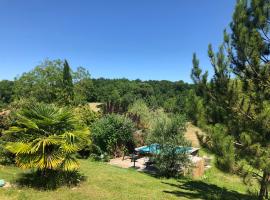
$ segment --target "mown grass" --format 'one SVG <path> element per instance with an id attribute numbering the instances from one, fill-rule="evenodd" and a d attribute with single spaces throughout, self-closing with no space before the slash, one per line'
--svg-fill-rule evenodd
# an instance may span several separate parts
<path id="1" fill-rule="evenodd" d="M 202 179 L 195 180 L 187 179 L 171 179 L 155 178 L 150 175 L 130 169 L 123 169 L 109 165 L 105 163 L 92 162 L 87 160 L 81 160 L 81 173 L 87 177 L 85 181 L 81 182 L 79 186 L 71 188 L 65 187 L 61 187 L 55 190 L 45 191 L 35 189 L 27 187 L 18 187 L 5 189 L 0 187 L 0 200 L 7 200 L 68 200 L 109 199 L 107 200 L 136 199 L 140 200 L 147 199 L 176 199 L 180 200 L 191 199 L 251 199 L 251 197 L 245 194 L 247 188 L 242 182 L 240 178 L 236 176 L 226 174 L 221 172 L 215 168 L 210 169 Z M 14 183 L 21 175 L 21 173 L 28 173 L 15 167 L 2 167 L 0 169 L 0 179 L 3 178 Z"/>

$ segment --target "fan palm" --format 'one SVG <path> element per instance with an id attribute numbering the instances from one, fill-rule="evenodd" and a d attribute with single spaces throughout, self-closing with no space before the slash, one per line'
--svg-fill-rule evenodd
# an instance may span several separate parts
<path id="1" fill-rule="evenodd" d="M 55 170 L 72 171 L 78 169 L 79 166 L 77 161 L 74 156 L 75 153 L 89 144 L 89 130 L 86 128 L 79 125 L 72 113 L 66 108 L 59 108 L 53 105 L 41 104 L 36 104 L 30 108 L 22 109 L 17 115 L 15 126 L 9 127 L 11 128 L 3 133 L 14 139 L 8 143 L 5 148 L 16 155 L 16 164 L 22 168 L 35 168 L 42 171 L 51 170 Z"/>

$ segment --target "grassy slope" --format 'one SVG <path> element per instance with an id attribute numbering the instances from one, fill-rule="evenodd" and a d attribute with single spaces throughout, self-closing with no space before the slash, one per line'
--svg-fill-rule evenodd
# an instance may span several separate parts
<path id="1" fill-rule="evenodd" d="M 47 199 L 60 200 L 65 200 L 108 199 L 146 199 L 176 199 L 180 200 L 189 199 L 208 199 L 210 195 L 223 194 L 230 199 L 242 199 L 247 198 L 239 193 L 245 193 L 246 188 L 238 177 L 225 174 L 216 169 L 217 168 L 210 169 L 202 179 L 194 181 L 186 179 L 181 180 L 169 179 L 160 179 L 129 169 L 123 169 L 109 165 L 105 163 L 97 163 L 84 160 L 81 163 L 81 170 L 84 175 L 87 176 L 87 181 L 83 182 L 79 187 L 73 188 L 60 188 L 54 191 L 39 191 L 28 188 L 20 188 L 0 189 L 0 199 L 3 200 L 19 199 L 36 200 L 36 199 L 43 200 Z M 0 177 L 13 182 L 21 171 L 14 167 L 0 167 Z M 238 193 L 234 192 L 236 189 Z"/>

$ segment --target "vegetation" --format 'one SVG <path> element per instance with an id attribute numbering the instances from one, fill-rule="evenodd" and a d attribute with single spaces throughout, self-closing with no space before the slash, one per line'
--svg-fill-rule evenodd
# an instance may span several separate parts
<path id="1" fill-rule="evenodd" d="M 59 108 L 53 105 L 37 104 L 30 107 L 25 108 L 18 112 L 13 126 L 12 126 L 3 133 L 7 141 L 6 146 L 5 144 L 7 150 L 16 155 L 16 164 L 22 168 L 30 168 L 37 169 L 44 177 L 50 171 L 73 171 L 78 169 L 78 163 L 74 157 L 74 154 L 88 144 L 89 131 L 88 129 L 79 125 L 70 111 L 64 108 Z"/>
<path id="2" fill-rule="evenodd" d="M 190 162 L 189 161 L 186 151 L 178 152 L 179 145 L 184 148 L 191 144 L 187 141 L 184 136 L 185 124 L 185 120 L 183 116 L 178 116 L 172 119 L 170 118 L 158 118 L 151 131 L 148 137 L 149 144 L 159 144 L 160 152 L 154 156 L 153 161 L 154 161 L 154 165 L 158 170 L 159 175 L 169 177 L 176 177 L 183 173 L 183 169 L 187 167 Z"/>
<path id="3" fill-rule="evenodd" d="M 77 119 L 79 120 L 80 124 L 83 124 L 91 128 L 94 123 L 101 117 L 101 113 L 93 111 L 89 105 L 87 104 L 85 105 L 81 105 L 75 108 L 74 109 L 74 113 Z"/>
<path id="4" fill-rule="evenodd" d="M 6 105 L 10 103 L 11 103 L 13 95 L 13 91 L 14 83 L 15 82 L 7 80 L 4 80 L 0 81 L 0 108 L 1 108 Z"/>
<path id="5" fill-rule="evenodd" d="M 65 59 L 63 66 L 63 72 L 62 91 L 63 95 L 62 96 L 62 100 L 60 101 L 66 102 L 64 103 L 68 105 L 71 104 L 74 99 L 73 81 L 72 79 L 71 70 L 69 65 L 67 61 Z"/>
<path id="6" fill-rule="evenodd" d="M 94 144 L 96 144 L 100 149 L 103 152 L 110 153 L 108 154 L 113 155 L 116 157 L 123 154 L 128 150 L 132 152 L 134 148 L 133 137 L 134 125 L 131 120 L 123 116 L 115 114 L 111 114 L 105 116 L 99 120 L 93 125 L 92 134 Z"/>
<path id="7" fill-rule="evenodd" d="M 203 102 L 205 109 L 206 122 L 202 126 L 210 126 L 214 134 L 208 135 L 213 144 L 225 152 L 216 152 L 219 157 L 219 164 L 229 170 L 243 163 L 249 166 L 249 170 L 243 166 L 239 169 L 245 177 L 250 177 L 257 178 L 260 185 L 260 189 L 258 199 L 268 199 L 268 189 L 270 172 L 269 153 L 269 128 L 268 124 L 269 118 L 269 77 L 270 73 L 269 68 L 269 9 L 270 1 L 256 0 L 247 1 L 243 0 L 237 2 L 231 25 L 231 34 L 224 32 L 224 41 L 216 55 L 213 51 L 210 44 L 208 53 L 215 72 L 209 83 L 207 81 L 207 72 L 203 74 L 201 69 L 195 56 L 194 57 L 192 76 L 196 87 L 196 94 Z M 225 127 L 222 131 L 216 127 L 217 123 Z M 224 138 L 221 138 L 223 134 L 228 135 Z M 238 161 L 234 166 L 234 160 Z"/>
<path id="8" fill-rule="evenodd" d="M 60 198 L 101 198 L 105 199 L 122 198 L 147 199 L 151 198 L 162 199 L 190 198 L 205 199 L 251 199 L 253 195 L 244 195 L 247 188 L 261 200 L 269 198 L 268 191 L 270 179 L 270 129 L 269 125 L 270 117 L 270 69 L 269 65 L 270 27 L 270 0 L 238 0 L 236 5 L 229 31 L 224 31 L 224 40 L 216 53 L 209 44 L 208 54 L 214 73 L 210 78 L 207 71 L 203 72 L 196 54 L 193 54 L 191 76 L 194 84 L 188 84 L 181 81 L 149 81 L 118 79 L 92 79 L 88 70 L 82 66 L 73 71 L 66 60 L 46 60 L 30 71 L 24 73 L 13 81 L 5 80 L 0 81 L 0 162 L 6 166 L 0 166 L 0 176 L 17 183 L 17 186 L 29 186 L 20 193 L 16 188 L 5 191 L 0 190 L 1 198 L 11 199 L 16 197 L 24 199 L 51 198 L 56 194 L 52 191 L 34 193 L 32 189 L 55 189 L 64 185 L 72 187 L 85 179 L 78 171 L 80 161 L 83 165 L 82 171 L 90 178 L 73 190 L 81 191 L 73 196 L 67 188 L 63 187 L 58 190 L 64 192 Z M 160 176 L 171 177 L 178 177 L 179 173 L 189 166 L 189 159 L 185 152 L 178 153 L 176 148 L 190 146 L 184 136 L 186 119 L 203 129 L 205 134 L 198 136 L 202 146 L 216 155 L 215 164 L 219 169 L 212 167 L 201 180 L 179 179 L 159 179 L 130 170 L 121 170 L 104 164 L 84 160 L 78 161 L 78 157 L 86 159 L 94 155 L 101 160 L 107 160 L 103 156 L 116 157 L 133 152 L 137 141 L 140 145 L 157 143 L 160 147 L 160 152 L 153 157 L 154 164 Z M 90 102 L 100 103 L 102 109 L 98 112 L 90 108 Z M 14 180 L 9 173 L 28 169 Z M 242 177 L 246 186 L 241 183 L 238 175 Z M 11 165 L 20 166 L 20 170 Z"/>
<path id="9" fill-rule="evenodd" d="M 49 61 L 51 60 L 46 60 L 29 72 L 24 73 L 13 82 L 11 81 L 8 86 L 13 89 L 9 91 L 13 91 L 11 97 L 12 100 L 19 100 L 23 98 L 29 99 L 30 98 L 37 100 L 38 102 L 51 103 L 55 103 L 60 105 L 67 104 L 76 104 L 85 103 L 91 99 L 91 94 L 93 91 L 93 84 L 88 71 L 84 68 L 80 67 L 74 72 L 71 70 L 67 61 L 57 60 Z M 4 81 L 0 82 L 0 87 L 5 87 L 7 91 L 7 88 Z"/>

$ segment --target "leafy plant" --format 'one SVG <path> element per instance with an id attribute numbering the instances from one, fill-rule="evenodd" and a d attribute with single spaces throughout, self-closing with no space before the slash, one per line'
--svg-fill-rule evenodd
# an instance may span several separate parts
<path id="1" fill-rule="evenodd" d="M 78 122 L 70 111 L 65 108 L 59 108 L 53 105 L 43 104 L 39 104 L 39 103 L 23 109 L 17 113 L 17 118 L 14 126 L 11 127 L 3 134 L 12 141 L 6 144 L 6 149 L 16 155 L 16 164 L 22 168 L 34 168 L 40 170 L 44 175 L 50 170 L 74 171 L 78 169 L 79 165 L 74 156 L 75 153 L 89 143 L 89 132 L 88 128 L 82 127 L 78 124 Z"/>
<path id="2" fill-rule="evenodd" d="M 188 167 L 190 162 L 189 161 L 188 156 L 185 151 L 179 153 L 179 147 L 183 148 L 189 146 L 189 142 L 185 139 L 184 135 L 185 125 L 185 118 L 182 116 L 175 116 L 172 118 L 157 118 L 154 126 L 149 135 L 148 142 L 150 144 L 154 144 L 154 143 L 158 144 L 160 152 L 153 156 L 154 165 L 158 170 L 159 175 L 169 177 L 173 177 L 178 176 L 182 173 L 184 168 Z"/>
<path id="3" fill-rule="evenodd" d="M 82 105 L 75 108 L 74 111 L 76 116 L 80 122 L 80 123 L 84 124 L 89 127 L 92 127 L 93 123 L 94 123 L 101 117 L 101 113 L 93 111 L 90 106 L 91 105 L 86 104 L 84 105 Z"/>
<path id="4" fill-rule="evenodd" d="M 101 150 L 103 152 L 107 152 L 112 155 L 117 156 L 119 156 L 125 149 L 126 148 L 130 150 L 132 150 L 134 145 L 133 136 L 134 126 L 133 122 L 129 119 L 123 116 L 115 114 L 111 114 L 105 116 L 93 124 L 92 135 L 93 139 L 93 143 L 98 146 Z"/>

